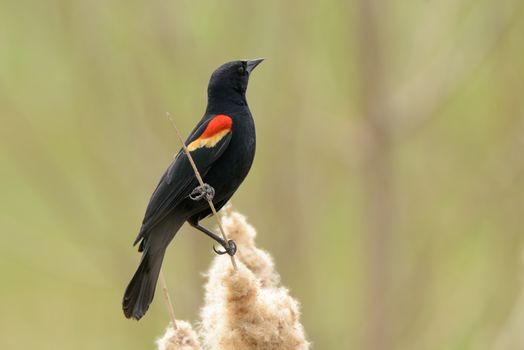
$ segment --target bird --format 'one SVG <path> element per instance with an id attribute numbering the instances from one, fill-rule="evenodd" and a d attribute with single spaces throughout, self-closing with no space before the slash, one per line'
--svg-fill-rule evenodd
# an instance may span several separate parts
<path id="1" fill-rule="evenodd" d="M 200 173 L 204 182 L 204 186 L 200 186 L 184 149 L 180 150 L 161 178 L 149 201 L 141 227 L 133 245 L 139 244 L 138 250 L 142 255 L 137 269 L 126 288 L 122 302 L 123 311 L 126 318 L 140 320 L 146 313 L 153 299 L 162 263 L 167 247 L 185 222 L 212 238 L 222 246 L 224 250 L 214 249 L 216 253 L 234 255 L 236 251 L 236 244 L 233 240 L 226 241 L 210 230 L 198 223 L 212 213 L 207 201 L 203 197 L 211 199 L 217 211 L 225 205 L 233 195 L 246 177 L 254 160 L 256 145 L 255 124 L 246 99 L 246 91 L 251 73 L 263 60 L 264 59 L 238 60 L 225 63 L 216 69 L 211 75 L 207 90 L 207 105 L 204 115 L 184 142 Z"/>

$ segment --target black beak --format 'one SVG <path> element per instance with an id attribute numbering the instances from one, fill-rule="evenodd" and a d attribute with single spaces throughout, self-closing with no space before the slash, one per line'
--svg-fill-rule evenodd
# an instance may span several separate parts
<path id="1" fill-rule="evenodd" d="M 259 59 L 250 60 L 246 61 L 246 69 L 248 73 L 251 73 L 255 68 L 258 65 L 264 60 L 263 58 L 259 58 Z"/>

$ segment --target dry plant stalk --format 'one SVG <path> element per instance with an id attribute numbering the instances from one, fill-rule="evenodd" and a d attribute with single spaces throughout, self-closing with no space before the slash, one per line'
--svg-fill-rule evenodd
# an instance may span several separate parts
<path id="1" fill-rule="evenodd" d="M 200 186 L 204 187 L 204 183 L 199 171 L 179 131 L 173 118 L 170 113 L 166 113 L 171 122 L 174 128 L 178 138 L 182 146 L 183 150 L 187 157 L 192 167 Z M 219 228 L 223 238 L 226 243 L 229 242 L 228 238 L 223 228 L 215 207 L 211 199 L 205 197 L 209 205 L 214 217 L 215 217 Z M 232 266 L 236 272 L 237 269 L 236 260 L 232 254 L 230 257 Z"/>
<path id="2" fill-rule="evenodd" d="M 522 330 L 524 326 L 524 285 L 522 285 L 520 293 L 516 299 L 512 309 L 507 318 L 503 323 L 495 339 L 493 346 L 493 350 L 517 350 L 524 349 L 524 334 Z M 522 257 L 522 267 L 524 267 L 524 251 Z"/>
<path id="3" fill-rule="evenodd" d="M 178 329 L 177 324 L 173 306 L 171 300 L 169 293 L 169 292 L 165 278 L 162 270 L 160 270 L 160 282 L 162 286 L 163 295 L 166 302 L 166 306 L 172 323 L 172 327 L 176 330 Z"/>
<path id="4" fill-rule="evenodd" d="M 228 235 L 243 247 L 237 254 L 238 260 L 238 271 L 233 274 L 232 266 L 222 259 L 216 256 L 207 274 L 208 281 L 205 287 L 205 304 L 201 311 L 201 320 L 198 334 L 201 341 L 201 347 L 176 347 L 172 345 L 181 337 L 177 332 L 169 328 L 162 340 L 157 342 L 160 350 L 185 350 L 194 349 L 217 350 L 309 350 L 309 343 L 305 337 L 304 330 L 299 320 L 299 303 L 289 295 L 289 291 L 280 285 L 280 278 L 274 267 L 273 260 L 269 254 L 255 246 L 256 231 L 241 214 L 233 212 L 227 214 L 222 221 Z M 182 323 L 178 320 L 179 328 Z M 184 322 L 184 328 L 188 325 Z"/>

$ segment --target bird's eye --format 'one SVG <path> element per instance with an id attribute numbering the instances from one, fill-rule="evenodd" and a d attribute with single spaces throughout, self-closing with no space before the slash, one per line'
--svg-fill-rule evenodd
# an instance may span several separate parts
<path id="1" fill-rule="evenodd" d="M 242 64 L 238 69 L 238 71 L 240 74 L 244 74 L 245 70 L 245 68 Z"/>

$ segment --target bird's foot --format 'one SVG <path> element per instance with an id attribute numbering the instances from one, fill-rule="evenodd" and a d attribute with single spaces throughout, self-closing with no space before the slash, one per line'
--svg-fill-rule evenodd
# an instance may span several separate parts
<path id="1" fill-rule="evenodd" d="M 189 196 L 191 200 L 197 201 L 203 198 L 204 198 L 208 201 L 212 201 L 215 195 L 215 191 L 213 187 L 206 183 L 203 183 L 205 184 L 195 187 Z"/>
<path id="2" fill-rule="evenodd" d="M 222 243 L 221 243 L 223 246 L 225 250 L 224 251 L 218 250 L 213 246 L 213 250 L 214 250 L 216 254 L 221 255 L 226 254 L 226 253 L 231 256 L 234 256 L 237 250 L 237 248 L 236 243 L 232 240 L 230 240 L 226 243 L 228 244 Z"/>

